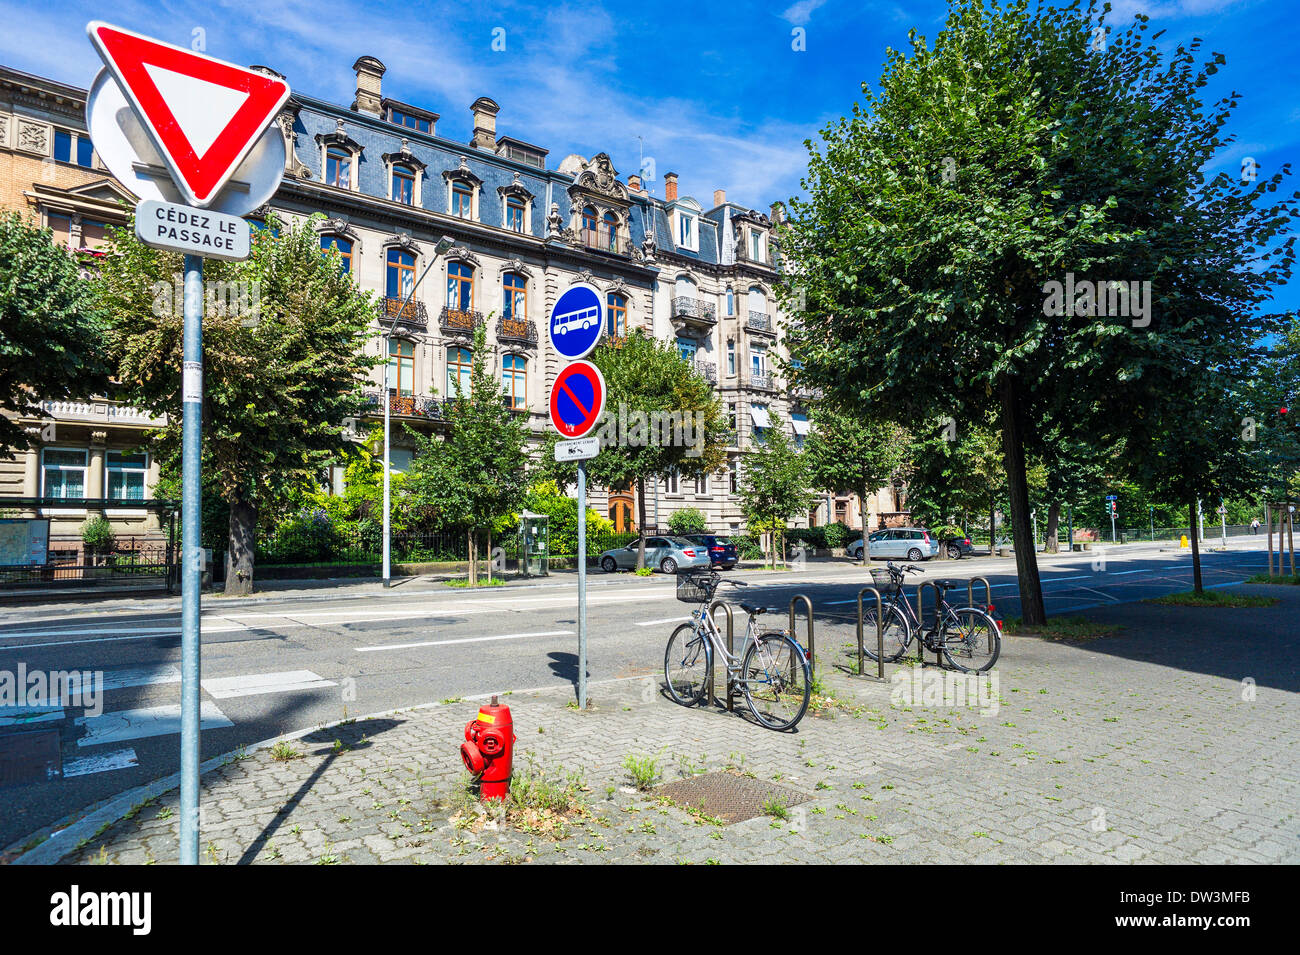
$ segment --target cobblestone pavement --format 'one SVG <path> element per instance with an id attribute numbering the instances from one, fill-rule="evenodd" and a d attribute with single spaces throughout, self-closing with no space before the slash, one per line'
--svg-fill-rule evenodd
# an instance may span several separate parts
<path id="1" fill-rule="evenodd" d="M 891 705 L 892 686 L 851 677 L 826 663 L 845 660 L 848 626 L 823 625 L 818 642 L 823 674 L 840 703 L 786 735 L 763 730 L 739 713 L 681 708 L 660 695 L 656 678 L 634 678 L 592 686 L 594 710 L 578 713 L 567 688 L 507 695 L 518 734 L 518 763 L 552 775 L 580 774 L 588 811 L 570 818 L 560 839 L 457 813 L 455 794 L 464 787 L 457 746 L 478 702 L 465 700 L 322 729 L 295 743 L 303 757 L 279 762 L 263 749 L 204 775 L 202 843 L 205 862 L 311 863 L 438 862 L 1256 862 L 1300 862 L 1296 808 L 1300 791 L 1300 696 L 1297 692 L 1300 594 L 1296 588 L 1245 588 L 1282 597 L 1282 605 L 1268 609 L 1194 610 L 1135 605 L 1096 611 L 1093 619 L 1125 621 L 1120 635 L 1075 644 L 1009 636 L 997 674 L 997 713 L 964 706 Z M 724 827 L 634 789 L 623 761 L 630 753 L 655 757 L 664 782 L 723 769 L 792 787 L 811 798 L 777 818 L 765 815 Z M 64 862 L 169 863 L 177 858 L 177 792 L 144 805 L 74 850 Z"/>

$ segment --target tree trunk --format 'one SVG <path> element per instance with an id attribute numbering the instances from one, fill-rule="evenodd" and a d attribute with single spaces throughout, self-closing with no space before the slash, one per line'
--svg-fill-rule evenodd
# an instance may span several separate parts
<path id="1" fill-rule="evenodd" d="M 1059 528 L 1060 508 L 1059 503 L 1051 503 L 1048 509 L 1045 533 L 1045 551 L 1054 554 L 1059 552 L 1058 532 Z"/>
<path id="2" fill-rule="evenodd" d="M 868 539 L 869 532 L 868 523 L 868 517 L 869 517 L 866 492 L 859 491 L 860 513 L 860 517 L 862 528 L 863 546 L 861 556 L 861 563 L 863 567 L 869 566 Z"/>
<path id="3" fill-rule="evenodd" d="M 1191 531 L 1190 535 L 1193 564 L 1194 592 L 1198 594 L 1203 593 L 1203 588 L 1197 528 L 1197 503 L 1194 495 L 1189 499 L 1189 519 Z"/>
<path id="4" fill-rule="evenodd" d="M 467 575 L 467 580 L 468 586 L 473 587 L 477 586 L 476 542 L 474 529 L 467 530 L 467 556 L 468 560 Z"/>
<path id="5" fill-rule="evenodd" d="M 646 520 L 645 485 L 645 479 L 638 477 L 636 481 L 638 505 L 638 519 L 639 539 L 637 563 L 637 570 L 645 568 Z"/>
<path id="6" fill-rule="evenodd" d="M 1023 410 L 1020 405 L 1020 390 L 1016 379 L 1008 375 L 1002 383 L 1002 410 L 1005 462 L 1009 488 L 1011 519 L 1021 602 L 1021 618 L 1025 625 L 1041 625 L 1047 622 L 1030 521 L 1024 445 Z"/>
<path id="7" fill-rule="evenodd" d="M 255 551 L 257 508 L 252 502 L 242 501 L 231 502 L 228 527 L 228 550 L 226 564 L 225 591 L 226 595 L 246 595 L 252 593 Z"/>
<path id="8" fill-rule="evenodd" d="M 991 498 L 990 505 L 990 523 L 989 528 L 990 534 L 989 555 L 993 557 L 996 553 L 996 542 L 995 538 L 996 530 L 996 507 Z"/>

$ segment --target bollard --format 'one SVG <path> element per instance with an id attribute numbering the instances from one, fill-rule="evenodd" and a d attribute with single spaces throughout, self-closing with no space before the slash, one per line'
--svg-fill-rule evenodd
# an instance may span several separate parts
<path id="1" fill-rule="evenodd" d="M 862 596 L 869 592 L 875 595 L 877 610 L 876 620 L 877 642 L 877 679 L 884 680 L 883 641 L 883 607 L 882 594 L 874 587 L 866 587 L 859 591 L 857 598 L 857 635 L 858 657 L 858 675 L 864 675 L 863 610 Z"/>
<path id="2" fill-rule="evenodd" d="M 807 615 L 807 649 L 809 661 L 810 674 L 815 677 L 815 643 L 813 613 L 812 603 L 806 595 L 798 594 L 791 598 L 789 606 L 789 632 L 791 637 L 795 637 L 795 606 L 798 601 L 802 601 L 806 609 Z"/>
<path id="3" fill-rule="evenodd" d="M 724 610 L 726 618 L 727 653 L 734 658 L 735 654 L 734 643 L 734 616 L 731 607 L 722 600 L 715 600 L 708 606 L 708 614 L 712 617 L 716 609 L 720 608 Z M 731 678 L 730 660 L 724 662 L 724 667 L 728 675 L 727 684 L 727 711 L 734 711 L 734 684 Z M 711 707 L 717 702 L 714 690 L 715 686 L 715 668 L 711 665 L 708 677 L 708 702 Z"/>

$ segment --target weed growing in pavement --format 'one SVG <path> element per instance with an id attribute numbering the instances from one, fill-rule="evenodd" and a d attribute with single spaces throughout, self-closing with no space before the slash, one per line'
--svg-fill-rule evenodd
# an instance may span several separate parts
<path id="1" fill-rule="evenodd" d="M 1004 620 L 1003 634 L 1022 636 L 1035 636 L 1050 640 L 1088 640 L 1112 636 L 1124 629 L 1121 625 L 1093 621 L 1081 616 L 1050 618 L 1045 624 L 1034 626 L 1026 626 L 1018 616 Z"/>
<path id="2" fill-rule="evenodd" d="M 494 578 L 479 578 L 477 587 L 497 587 L 502 586 L 506 583 L 504 579 L 492 577 Z M 468 580 L 455 579 L 444 581 L 445 586 L 456 588 L 471 588 Z"/>
<path id="3" fill-rule="evenodd" d="M 1207 607 L 1252 608 L 1273 606 L 1279 602 L 1278 598 L 1243 594 L 1233 594 L 1218 590 L 1207 590 L 1198 594 L 1194 591 L 1171 594 L 1145 600 L 1144 603 L 1179 606 Z"/>
<path id="4" fill-rule="evenodd" d="M 790 815 L 788 807 L 784 799 L 778 796 L 770 796 L 765 799 L 762 808 L 763 814 L 779 820 L 786 821 L 790 819 Z"/>
<path id="5" fill-rule="evenodd" d="M 656 758 L 648 755 L 642 756 L 628 754 L 624 760 L 623 765 L 631 777 L 636 788 L 641 791 L 648 791 L 662 775 Z"/>
<path id="6" fill-rule="evenodd" d="M 653 569 L 646 567 L 635 569 L 636 576 L 641 577 L 650 577 L 653 573 Z"/>
<path id="7" fill-rule="evenodd" d="M 507 825 L 527 833 L 544 835 L 557 840 L 568 837 L 568 823 L 574 820 L 589 818 L 590 812 L 585 796 L 589 788 L 580 774 L 572 773 L 561 775 L 540 770 L 530 758 L 525 765 L 514 772 L 507 797 L 503 800 L 479 801 L 475 783 L 467 774 L 463 774 L 448 801 L 452 810 L 450 822 L 461 830 L 478 832 L 489 825 Z"/>
<path id="8" fill-rule="evenodd" d="M 295 748 L 287 741 L 282 740 L 276 743 L 270 750 L 271 758 L 276 761 L 282 762 L 286 762 L 301 758 L 304 754 Z"/>

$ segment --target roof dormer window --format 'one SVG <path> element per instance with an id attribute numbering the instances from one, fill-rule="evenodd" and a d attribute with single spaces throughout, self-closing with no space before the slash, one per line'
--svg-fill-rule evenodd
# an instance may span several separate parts
<path id="1" fill-rule="evenodd" d="M 683 210 L 677 210 L 676 214 L 677 220 L 677 243 L 679 247 L 698 251 L 698 221 L 696 216 Z"/>

